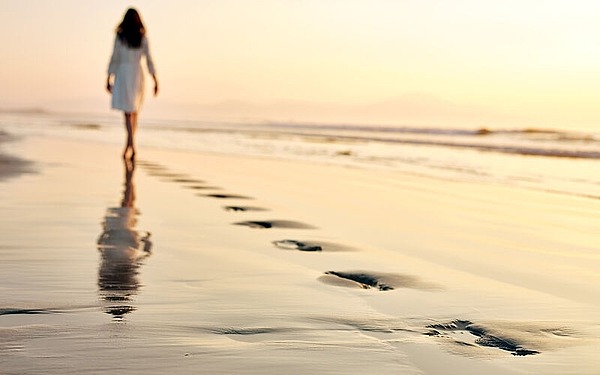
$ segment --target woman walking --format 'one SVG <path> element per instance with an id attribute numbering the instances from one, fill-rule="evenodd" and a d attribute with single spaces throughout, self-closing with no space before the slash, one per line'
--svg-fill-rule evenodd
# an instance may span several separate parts
<path id="1" fill-rule="evenodd" d="M 122 21 L 117 28 L 112 56 L 110 60 L 106 85 L 107 90 L 112 94 L 112 108 L 123 111 L 127 137 L 123 158 L 133 160 L 135 156 L 135 149 L 134 138 L 137 127 L 138 112 L 143 101 L 144 93 L 144 73 L 142 67 L 142 57 L 145 58 L 148 70 L 154 81 L 154 96 L 158 94 L 158 83 L 154 66 L 149 50 L 148 41 L 145 35 L 145 28 L 138 12 L 131 7 L 126 12 Z"/>

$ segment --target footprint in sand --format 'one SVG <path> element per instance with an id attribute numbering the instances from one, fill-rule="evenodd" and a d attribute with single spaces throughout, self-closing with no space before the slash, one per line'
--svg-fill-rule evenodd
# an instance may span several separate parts
<path id="1" fill-rule="evenodd" d="M 187 176 L 177 173 L 168 172 L 163 170 L 151 170 L 151 171 L 147 173 L 152 176 L 164 178 L 167 181 L 173 181 L 179 179 L 183 179 Z"/>
<path id="2" fill-rule="evenodd" d="M 267 209 L 258 207 L 246 206 L 224 206 L 223 208 L 227 211 L 235 212 L 239 212 L 258 211 L 267 211 Z"/>
<path id="3" fill-rule="evenodd" d="M 170 172 L 168 168 L 156 163 L 149 162 L 145 161 L 136 161 L 136 165 L 146 170 L 150 176 L 161 177 L 171 180 L 171 181 L 179 179 L 186 179 L 187 176 L 183 174 Z"/>
<path id="4" fill-rule="evenodd" d="M 216 193 L 214 194 L 210 194 L 200 195 L 202 196 L 214 198 L 219 199 L 253 199 L 250 197 L 241 195 L 231 194 L 224 194 Z"/>
<path id="5" fill-rule="evenodd" d="M 172 182 L 181 183 L 186 183 L 200 184 L 205 183 L 205 181 L 193 178 L 182 177 L 178 177 L 171 180 Z"/>
<path id="6" fill-rule="evenodd" d="M 135 163 L 139 166 L 146 169 L 152 169 L 163 170 L 167 168 L 157 163 L 141 160 L 139 160 Z"/>
<path id="7" fill-rule="evenodd" d="M 362 271 L 351 271 L 347 272 L 327 271 L 319 280 L 330 285 L 352 287 L 357 287 L 365 289 L 369 289 L 374 288 L 383 291 L 393 290 L 397 288 L 406 288 L 426 290 L 438 290 L 442 288 L 432 283 L 426 282 L 415 276 L 391 273 L 382 273 Z"/>
<path id="8" fill-rule="evenodd" d="M 222 188 L 216 186 L 202 185 L 193 185 L 189 186 L 185 186 L 188 188 L 194 190 L 221 190 Z"/>
<path id="9" fill-rule="evenodd" d="M 383 281 L 382 277 L 367 273 L 361 272 L 344 272 L 328 271 L 324 274 L 334 278 L 329 278 L 326 276 L 321 277 L 320 280 L 333 285 L 355 287 L 359 287 L 365 289 L 375 288 L 381 291 L 393 290 L 394 287 Z"/>
<path id="10" fill-rule="evenodd" d="M 271 242 L 275 246 L 283 250 L 294 250 L 308 252 L 338 252 L 357 251 L 357 249 L 352 247 L 332 242 L 324 241 L 314 241 L 302 240 L 284 239 Z"/>
<path id="11" fill-rule="evenodd" d="M 272 220 L 270 221 L 246 221 L 234 223 L 234 225 L 238 225 L 247 226 L 251 228 L 265 229 L 276 228 L 301 229 L 315 229 L 315 227 L 302 223 L 294 221 L 284 220 Z"/>
<path id="12" fill-rule="evenodd" d="M 279 248 L 289 250 L 294 250 L 310 252 L 319 252 L 323 250 L 322 246 L 318 244 L 307 242 L 302 242 L 294 240 L 281 240 L 277 241 L 273 241 L 274 245 Z"/>
<path id="13" fill-rule="evenodd" d="M 168 168 L 157 163 L 146 161 L 137 161 L 136 164 L 141 167 L 147 170 L 149 174 L 153 176 L 166 178 L 168 181 L 187 184 L 187 183 L 194 184 L 192 183 L 199 184 L 205 183 L 205 181 L 198 179 L 189 177 L 188 175 L 182 173 L 178 173 L 170 172 Z"/>
<path id="14" fill-rule="evenodd" d="M 508 337 L 508 335 L 503 335 L 500 331 L 496 332 L 492 332 L 493 330 L 467 320 L 456 320 L 446 323 L 433 324 L 426 327 L 431 330 L 424 334 L 430 336 L 455 340 L 454 343 L 469 346 L 479 345 L 478 346 L 492 347 L 509 352 L 515 356 L 523 356 L 539 354 L 540 352 L 536 350 L 525 348 L 521 342 L 515 338 Z M 469 333 L 472 339 L 470 343 L 463 333 Z M 463 334 L 460 338 L 455 334 Z"/>

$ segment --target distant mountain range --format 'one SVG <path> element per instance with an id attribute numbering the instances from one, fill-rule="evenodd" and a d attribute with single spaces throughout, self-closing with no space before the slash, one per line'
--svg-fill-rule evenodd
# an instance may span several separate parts
<path id="1" fill-rule="evenodd" d="M 45 109 L 40 107 L 25 107 L 21 108 L 17 107 L 11 108 L 1 108 L 0 106 L 0 113 L 4 113 L 25 114 L 37 114 L 48 113 L 48 110 Z"/>
<path id="2" fill-rule="evenodd" d="M 142 112 L 143 116 L 167 119 L 217 119 L 253 121 L 318 122 L 390 124 L 405 125 L 449 126 L 463 125 L 468 126 L 489 126 L 509 123 L 515 125 L 528 123 L 526 119 L 481 107 L 458 104 L 429 95 L 415 93 L 402 96 L 393 99 L 366 104 L 354 104 L 320 103 L 308 101 L 290 100 L 275 101 L 267 103 L 255 103 L 237 100 L 228 100 L 210 104 L 168 102 L 168 98 L 162 99 L 147 99 Z M 0 113 L 25 113 L 38 114 L 52 111 L 90 113 L 113 113 L 105 96 L 104 98 L 84 98 L 44 103 L 41 107 L 35 106 L 20 108 L 15 106 L 0 108 Z"/>
<path id="3" fill-rule="evenodd" d="M 524 122 L 516 116 L 499 113 L 482 107 L 461 105 L 424 95 L 407 95 L 399 98 L 367 104 L 353 105 L 316 103 L 305 101 L 278 101 L 262 104 L 257 104 L 241 101 L 225 101 L 209 105 L 178 105 L 179 109 L 174 108 L 168 112 L 189 113 L 211 118 L 234 118 L 257 119 L 280 121 L 375 123 L 427 125 L 487 125 L 510 122 Z"/>

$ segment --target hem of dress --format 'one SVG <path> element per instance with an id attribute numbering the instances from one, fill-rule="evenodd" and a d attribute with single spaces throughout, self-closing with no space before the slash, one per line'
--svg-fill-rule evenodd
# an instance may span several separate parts
<path id="1" fill-rule="evenodd" d="M 121 111 L 127 113 L 134 113 L 139 112 L 140 108 L 135 109 L 125 108 L 127 109 L 115 107 L 111 107 L 111 109 Z"/>

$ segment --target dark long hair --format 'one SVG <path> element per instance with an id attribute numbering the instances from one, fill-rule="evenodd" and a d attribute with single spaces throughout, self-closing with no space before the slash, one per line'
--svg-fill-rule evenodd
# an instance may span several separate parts
<path id="1" fill-rule="evenodd" d="M 145 28 L 138 12 L 134 9 L 130 7 L 126 12 L 122 21 L 116 29 L 117 36 L 121 42 L 132 48 L 140 48 L 142 40 L 145 33 Z"/>

